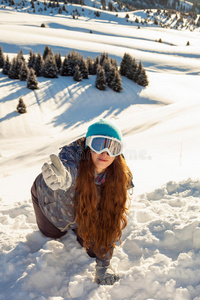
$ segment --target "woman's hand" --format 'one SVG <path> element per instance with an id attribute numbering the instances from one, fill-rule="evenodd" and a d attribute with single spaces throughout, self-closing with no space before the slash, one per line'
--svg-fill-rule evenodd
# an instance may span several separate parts
<path id="1" fill-rule="evenodd" d="M 58 156 L 57 156 L 54 154 L 53 153 L 50 157 L 52 163 L 51 164 L 45 163 L 42 167 L 42 172 L 43 178 L 48 187 L 49 187 L 54 191 L 60 189 L 65 190 L 70 187 L 71 183 L 71 177 L 70 173 L 66 170 Z"/>
<path id="2" fill-rule="evenodd" d="M 98 284 L 105 285 L 112 285 L 117 281 L 119 280 L 119 276 L 115 274 L 113 270 L 110 266 L 104 267 L 103 267 L 96 265 L 96 273 L 95 280 Z"/>

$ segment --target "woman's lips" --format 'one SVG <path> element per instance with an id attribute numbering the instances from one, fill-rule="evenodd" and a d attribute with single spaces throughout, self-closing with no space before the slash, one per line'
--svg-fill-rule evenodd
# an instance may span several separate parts
<path id="1" fill-rule="evenodd" d="M 99 160 L 103 162 L 107 162 L 107 160 L 105 159 L 99 158 Z"/>

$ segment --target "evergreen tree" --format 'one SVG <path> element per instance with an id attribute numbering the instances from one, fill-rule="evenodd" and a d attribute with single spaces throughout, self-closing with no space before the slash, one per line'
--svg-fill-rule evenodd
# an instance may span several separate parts
<path id="1" fill-rule="evenodd" d="M 57 75 L 58 71 L 57 70 L 57 66 L 55 60 L 54 55 L 50 54 L 49 53 L 46 57 L 44 64 L 43 71 L 42 69 L 42 74 L 44 77 L 51 78 L 55 78 L 59 77 Z"/>
<path id="2" fill-rule="evenodd" d="M 37 77 L 36 77 L 34 69 L 30 68 L 32 69 L 29 69 L 27 80 L 27 88 L 34 90 L 34 89 L 38 89 L 38 84 Z"/>
<path id="3" fill-rule="evenodd" d="M 66 8 L 65 4 L 63 4 L 62 10 L 66 12 L 68 12 L 68 10 Z"/>
<path id="4" fill-rule="evenodd" d="M 35 5 L 33 0 L 31 0 L 31 5 L 33 9 L 35 9 Z"/>
<path id="5" fill-rule="evenodd" d="M 87 58 L 86 62 L 89 75 L 92 75 L 93 65 L 93 61 L 91 57 L 87 57 Z"/>
<path id="6" fill-rule="evenodd" d="M 129 68 L 127 68 L 126 75 L 126 77 L 136 82 L 138 74 L 138 65 L 135 59 L 131 57 L 129 64 L 130 63 Z"/>
<path id="7" fill-rule="evenodd" d="M 103 63 L 103 67 L 105 71 L 106 79 L 107 81 L 108 79 L 110 70 L 112 66 L 111 67 L 110 59 L 105 59 Z"/>
<path id="8" fill-rule="evenodd" d="M 19 53 L 18 51 L 17 57 L 19 60 L 24 61 L 25 61 L 25 59 L 23 55 L 23 51 L 21 49 Z"/>
<path id="9" fill-rule="evenodd" d="M 107 87 L 106 81 L 105 72 L 103 68 L 104 67 L 99 66 L 98 70 L 97 71 L 96 81 L 95 84 L 96 88 L 98 88 L 100 90 L 106 90 L 106 85 Z"/>
<path id="10" fill-rule="evenodd" d="M 143 65 L 142 67 L 142 62 L 140 61 L 138 66 L 137 67 L 136 73 L 135 76 L 135 80 L 134 80 L 137 84 L 138 82 L 138 78 L 141 73 L 142 73 Z"/>
<path id="11" fill-rule="evenodd" d="M 75 68 L 73 78 L 75 81 L 81 81 L 82 79 L 82 75 L 80 69 L 78 65 L 76 65 Z"/>
<path id="12" fill-rule="evenodd" d="M 0 48 L 0 68 L 3 68 L 4 67 L 5 59 L 3 51 L 1 45 Z"/>
<path id="13" fill-rule="evenodd" d="M 92 71 L 92 75 L 96 75 L 97 74 L 97 70 L 100 64 L 99 56 L 98 56 L 94 59 L 93 64 Z"/>
<path id="14" fill-rule="evenodd" d="M 125 53 L 122 60 L 120 64 L 120 74 L 123 76 L 127 76 L 127 72 L 132 62 L 132 58 L 131 55 L 130 55 L 126 53 Z"/>
<path id="15" fill-rule="evenodd" d="M 34 69 L 37 57 L 35 52 L 32 52 L 32 50 L 30 50 L 28 62 L 28 67 L 29 69 L 33 68 Z"/>
<path id="16" fill-rule="evenodd" d="M 78 53 L 74 50 L 73 50 L 71 54 L 71 60 L 70 60 L 72 71 L 72 75 L 74 74 L 75 70 L 75 66 L 78 65 L 80 66 L 80 62 L 82 58 L 83 60 L 83 57 Z"/>
<path id="17" fill-rule="evenodd" d="M 67 62 L 67 76 L 73 76 L 74 72 L 74 61 L 72 56 L 69 52 Z"/>
<path id="18" fill-rule="evenodd" d="M 18 79 L 19 75 L 19 73 L 17 69 L 17 60 L 15 56 L 12 60 L 10 68 L 8 74 L 9 78 L 14 79 Z"/>
<path id="19" fill-rule="evenodd" d="M 79 64 L 80 71 L 82 75 L 83 80 L 84 79 L 88 79 L 88 71 L 85 59 L 82 57 L 81 58 Z"/>
<path id="20" fill-rule="evenodd" d="M 137 81 L 137 85 L 138 84 L 145 87 L 146 85 L 147 87 L 149 83 L 148 78 L 146 72 L 144 68 L 142 68 L 141 72 L 138 77 Z"/>
<path id="21" fill-rule="evenodd" d="M 27 65 L 25 61 L 22 62 L 24 63 L 22 63 L 19 75 L 19 79 L 22 81 L 26 81 L 27 79 L 28 73 L 28 69 Z"/>
<path id="22" fill-rule="evenodd" d="M 113 67 L 115 67 L 116 70 L 118 70 L 118 64 L 116 59 L 110 58 L 110 62 Z"/>
<path id="23" fill-rule="evenodd" d="M 61 53 L 57 54 L 59 53 L 55 53 L 55 59 L 58 71 L 60 73 L 62 65 L 62 62 Z"/>
<path id="24" fill-rule="evenodd" d="M 109 85 L 113 91 L 114 90 L 116 92 L 120 92 L 122 89 L 122 84 L 120 75 L 118 71 L 114 69 L 115 70 L 114 77 L 110 83 Z"/>
<path id="25" fill-rule="evenodd" d="M 14 57 L 10 66 L 10 68 L 8 72 L 8 74 L 9 78 L 14 79 L 19 79 L 19 76 L 21 68 L 23 62 L 21 58 L 19 58 L 21 57 L 17 55 L 17 57 Z"/>
<path id="26" fill-rule="evenodd" d="M 100 65 L 103 66 L 105 60 L 108 60 L 108 53 L 104 53 L 106 52 L 102 53 L 101 54 L 100 61 Z"/>
<path id="27" fill-rule="evenodd" d="M 68 76 L 68 59 L 66 55 L 65 54 L 65 58 L 64 58 L 60 72 L 61 76 Z"/>
<path id="28" fill-rule="evenodd" d="M 7 54 L 6 58 L 3 69 L 3 71 L 2 71 L 4 75 L 8 75 L 8 73 L 10 69 L 11 63 L 10 63 L 8 55 Z"/>
<path id="29" fill-rule="evenodd" d="M 111 67 L 108 73 L 107 74 L 106 78 L 108 86 L 111 87 L 111 83 L 113 80 L 115 76 L 116 71 L 114 67 Z"/>
<path id="30" fill-rule="evenodd" d="M 143 86 L 147 86 L 148 84 L 148 79 L 146 73 L 144 69 L 141 60 L 138 65 L 136 61 L 133 57 L 132 58 L 129 54 L 125 53 L 120 65 L 120 74 L 125 76 L 139 84 Z"/>
<path id="31" fill-rule="evenodd" d="M 67 76 L 73 76 L 75 71 L 75 67 L 76 65 L 80 65 L 80 59 L 81 59 L 80 55 L 73 50 L 72 53 L 68 53 L 67 59 L 68 58 L 66 65 L 67 63 Z"/>
<path id="32" fill-rule="evenodd" d="M 21 67 L 24 61 L 25 61 L 24 58 L 22 60 L 22 56 L 18 53 L 16 60 L 16 79 L 20 78 L 19 77 L 20 71 L 21 71 Z"/>
<path id="33" fill-rule="evenodd" d="M 51 48 L 49 46 L 45 46 L 44 52 L 43 55 L 43 60 L 45 60 L 47 56 L 48 54 L 49 56 L 49 54 L 53 56 L 53 52 Z"/>
<path id="34" fill-rule="evenodd" d="M 44 67 L 44 62 L 42 56 L 40 52 L 39 51 L 34 65 L 34 68 L 36 76 L 40 76 L 42 75 L 43 65 Z"/>
<path id="35" fill-rule="evenodd" d="M 102 9 L 105 10 L 106 10 L 106 0 L 101 0 Z"/>
<path id="36" fill-rule="evenodd" d="M 109 1 L 108 6 L 109 11 L 114 11 L 114 7 L 113 3 Z"/>
<path id="37" fill-rule="evenodd" d="M 28 64 L 28 68 L 31 68 L 32 66 L 33 53 L 31 49 L 29 53 Z"/>
<path id="38" fill-rule="evenodd" d="M 19 100 L 18 104 L 16 108 L 18 113 L 22 114 L 27 112 L 25 103 L 24 102 L 22 97 L 20 97 Z"/>

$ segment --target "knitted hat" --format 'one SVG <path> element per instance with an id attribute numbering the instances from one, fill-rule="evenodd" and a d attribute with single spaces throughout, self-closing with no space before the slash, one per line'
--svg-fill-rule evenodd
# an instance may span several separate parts
<path id="1" fill-rule="evenodd" d="M 121 141 L 122 139 L 122 134 L 119 128 L 112 122 L 104 119 L 101 119 L 97 122 L 96 122 L 89 126 L 89 127 L 86 134 L 86 138 L 90 136 L 99 135 L 107 136 L 109 137 L 113 137 Z"/>

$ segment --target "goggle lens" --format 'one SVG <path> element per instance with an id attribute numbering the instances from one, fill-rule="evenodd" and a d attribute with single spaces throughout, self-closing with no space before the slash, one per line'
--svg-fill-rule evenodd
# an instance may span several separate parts
<path id="1" fill-rule="evenodd" d="M 120 154 L 122 151 L 122 147 L 121 143 L 115 140 L 110 139 L 108 138 L 98 137 L 94 137 L 91 144 L 91 147 L 95 152 L 99 153 L 104 151 L 101 150 L 108 149 L 110 153 L 112 156 L 116 156 Z"/>

